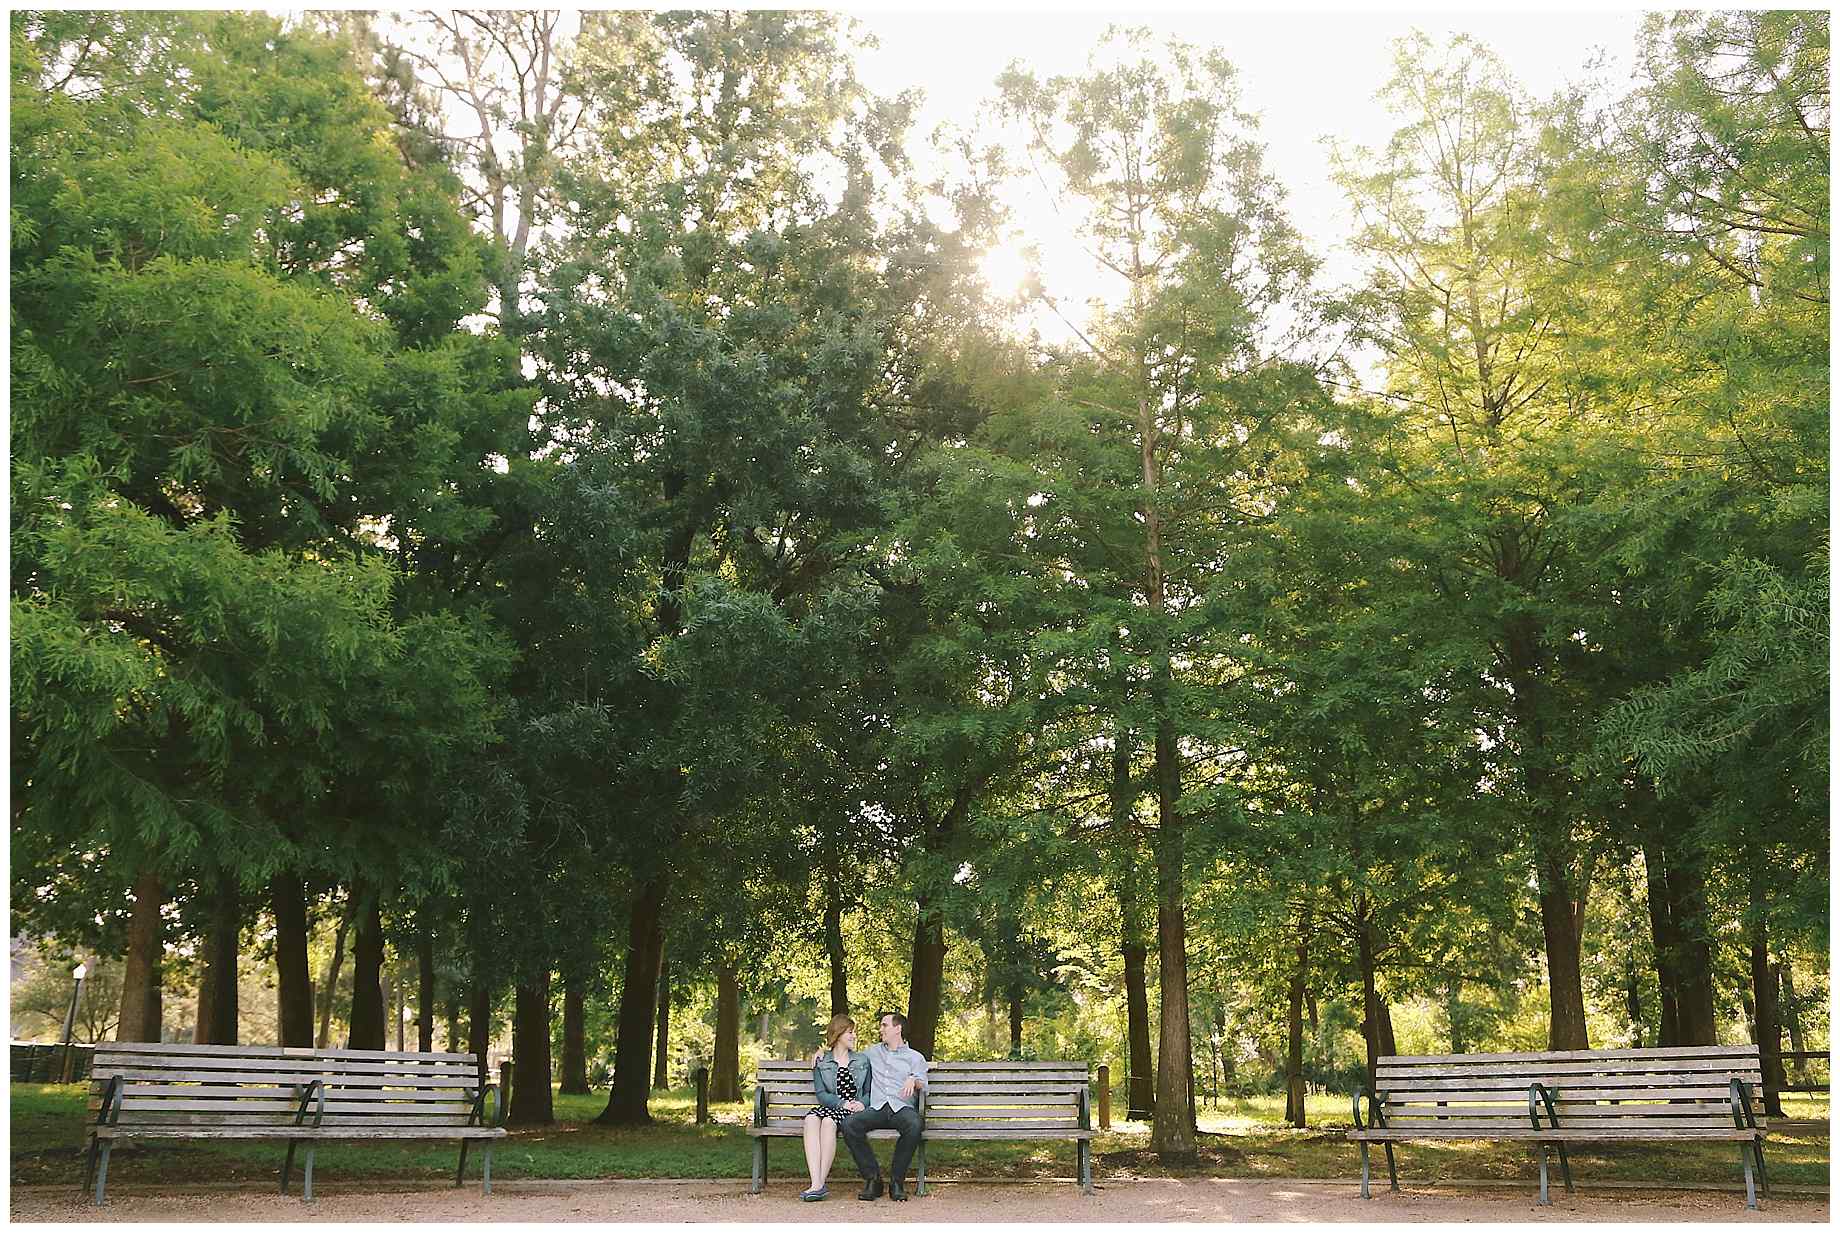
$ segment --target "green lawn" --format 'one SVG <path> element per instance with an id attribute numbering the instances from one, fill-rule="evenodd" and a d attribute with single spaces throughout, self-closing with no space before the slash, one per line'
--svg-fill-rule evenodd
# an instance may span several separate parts
<path id="1" fill-rule="evenodd" d="M 714 1105 L 715 1125 L 695 1126 L 689 1088 L 653 1094 L 653 1127 L 613 1130 L 592 1125 L 606 1096 L 556 1096 L 557 1126 L 516 1131 L 494 1150 L 494 1176 L 510 1178 L 747 1178 L 750 1158 L 747 1104 Z M 1281 1125 L 1281 1097 L 1244 1099 L 1202 1111 L 1202 1163 L 1193 1170 L 1169 1170 L 1148 1149 L 1148 1127 L 1120 1122 L 1094 1141 L 1097 1180 L 1192 1175 L 1287 1178 L 1350 1178 L 1358 1174 L 1358 1152 L 1340 1136 L 1350 1117 L 1345 1098 L 1312 1097 L 1307 1108 L 1314 1127 L 1300 1132 Z M 11 1177 L 15 1184 L 78 1184 L 82 1168 L 84 1087 L 11 1084 Z M 110 1180 L 130 1183 L 238 1180 L 274 1184 L 285 1148 L 277 1143 L 130 1141 L 114 1150 Z M 1718 1143 L 1702 1145 L 1620 1145 L 1571 1149 L 1574 1177 L 1584 1186 L 1594 1180 L 1735 1182 L 1741 1179 L 1735 1146 Z M 930 1177 L 1072 1177 L 1075 1156 L 1070 1143 L 977 1142 L 929 1147 Z M 1398 1151 L 1403 1180 L 1419 1183 L 1460 1177 L 1530 1181 L 1538 1175 L 1535 1148 L 1511 1143 L 1408 1144 Z M 435 1180 L 452 1176 L 458 1144 L 376 1143 L 322 1145 L 315 1172 L 334 1178 Z M 1775 1182 L 1826 1184 L 1829 1135 L 1823 1130 L 1772 1135 L 1765 1152 Z M 788 1180 L 805 1176 L 799 1143 L 789 1139 L 771 1142 L 769 1176 Z M 1825 1117 L 1825 1098 L 1800 1097 L 1786 1108 L 1792 1117 Z M 478 1178 L 476 1158 L 469 1160 L 469 1177 Z M 850 1173 L 847 1157 L 839 1163 L 840 1175 Z"/>

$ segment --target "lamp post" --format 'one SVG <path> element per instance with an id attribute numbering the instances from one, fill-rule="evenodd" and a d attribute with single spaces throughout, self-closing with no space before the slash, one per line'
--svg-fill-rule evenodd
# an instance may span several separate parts
<path id="1" fill-rule="evenodd" d="M 71 1051 L 71 1043 L 75 1017 L 82 983 L 87 973 L 86 964 L 80 963 L 71 971 L 74 979 L 73 990 L 63 1030 L 63 1062 L 60 1082 L 67 1084 L 72 1081 L 73 1067 L 73 1059 Z"/>

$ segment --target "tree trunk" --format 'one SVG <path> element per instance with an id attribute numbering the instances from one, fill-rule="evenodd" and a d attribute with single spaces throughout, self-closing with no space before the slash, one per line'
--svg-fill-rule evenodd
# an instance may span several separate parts
<path id="1" fill-rule="evenodd" d="M 1158 889 L 1157 921 L 1160 982 L 1160 1013 L 1159 1060 L 1151 1147 L 1165 1165 L 1191 1162 L 1199 1158 L 1192 1093 L 1193 1068 L 1186 949 L 1184 838 L 1178 809 L 1179 767 L 1173 726 L 1165 719 L 1159 719 L 1155 744 L 1159 823 L 1156 845 Z"/>
<path id="2" fill-rule="evenodd" d="M 418 1050 L 425 1052 L 433 1051 L 436 1004 L 437 999 L 433 927 L 424 921 L 417 940 L 418 976 L 417 1010 Z"/>
<path id="3" fill-rule="evenodd" d="M 1582 930 L 1586 890 L 1572 885 L 1573 879 L 1558 859 L 1548 853 L 1538 864 L 1540 910 L 1546 950 L 1550 1009 L 1549 1026 L 1549 1048 L 1553 1050 L 1586 1050 L 1589 1044 L 1582 985 Z"/>
<path id="4" fill-rule="evenodd" d="M 1796 995 L 1790 962 L 1785 955 L 1775 966 L 1780 970 L 1781 994 L 1779 1002 L 1779 1018 L 1786 1024 L 1793 1052 L 1800 1053 L 1806 1052 L 1800 1003 Z M 1807 1082 L 1807 1059 L 1797 1058 L 1795 1064 L 1798 1084 Z"/>
<path id="5" fill-rule="evenodd" d="M 360 917 L 354 951 L 354 988 L 350 1021 L 349 1048 L 382 1050 L 386 1047 L 384 1002 L 381 981 L 384 953 L 384 941 L 381 923 L 381 897 L 373 892 Z"/>
<path id="6" fill-rule="evenodd" d="M 158 1042 L 161 1038 L 160 988 L 163 951 L 163 933 L 160 913 L 165 897 L 165 885 L 157 871 L 147 870 L 138 875 L 133 885 L 134 906 L 130 922 L 116 1040 L 120 1042 Z"/>
<path id="7" fill-rule="evenodd" d="M 1780 1089 L 1788 1083 L 1782 1059 L 1783 1030 L 1778 1003 L 1778 973 L 1769 960 L 1765 905 L 1757 879 L 1753 874 L 1751 893 L 1751 918 L 1749 925 L 1750 961 L 1756 1042 L 1762 1055 L 1763 1101 L 1766 1114 L 1771 1117 L 1783 1117 Z"/>
<path id="8" fill-rule="evenodd" d="M 654 1089 L 668 1089 L 669 1031 L 671 992 L 668 959 L 661 947 L 659 960 L 658 1001 L 652 1084 Z"/>
<path id="9" fill-rule="evenodd" d="M 207 980 L 212 989 L 208 1007 L 201 988 L 199 1020 L 206 1037 L 196 1043 L 231 1045 L 238 1044 L 238 968 L 241 921 L 240 885 L 235 875 L 225 869 L 218 874 L 208 946 Z"/>
<path id="10" fill-rule="evenodd" d="M 585 1049 L 585 1001 L 578 979 L 571 979 L 566 983 L 564 995 L 562 1068 L 560 1091 L 564 1094 L 587 1094 L 590 1090 Z"/>
<path id="11" fill-rule="evenodd" d="M 1155 1074 L 1151 1048 L 1147 998 L 1146 962 L 1149 948 L 1141 940 L 1127 943 L 1122 947 L 1126 983 L 1129 1062 L 1128 1120 L 1152 1121 L 1155 1105 Z"/>
<path id="12" fill-rule="evenodd" d="M 493 1023 L 492 1018 L 493 990 L 486 976 L 478 969 L 477 962 L 469 992 L 469 1029 L 467 1051 L 477 1057 L 478 1081 L 481 1086 L 491 1081 L 490 1056 Z"/>
<path id="13" fill-rule="evenodd" d="M 446 1005 L 444 1051 L 451 1052 L 463 1052 L 463 1043 L 460 1024 L 461 1020 L 462 1002 L 456 995 L 455 991 L 450 988 Z"/>
<path id="14" fill-rule="evenodd" d="M 847 957 L 841 928 L 842 910 L 840 899 L 836 893 L 835 876 L 827 872 L 825 876 L 828 889 L 825 918 L 825 933 L 830 976 L 830 1006 L 832 1016 L 849 1014 Z"/>
<path id="15" fill-rule="evenodd" d="M 1632 949 L 1626 958 L 1625 985 L 1626 1012 L 1631 1028 L 1630 1048 L 1642 1048 L 1644 1028 L 1640 976 Z"/>
<path id="16" fill-rule="evenodd" d="M 946 950 L 942 922 L 926 898 L 918 899 L 911 967 L 905 1039 L 910 1047 L 929 1059 L 933 1057 L 942 999 L 943 966 Z"/>
<path id="17" fill-rule="evenodd" d="M 200 972 L 193 1039 L 192 1043 L 202 1045 L 213 1043 L 210 1038 L 212 1034 L 218 983 L 223 971 L 212 959 L 213 940 L 207 931 L 202 955 L 203 965 Z"/>
<path id="18" fill-rule="evenodd" d="M 1375 961 L 1376 948 L 1371 919 L 1362 918 L 1357 935 L 1357 957 L 1363 992 L 1361 1029 L 1366 1047 L 1367 1089 L 1374 1090 L 1376 1082 L 1378 1057 L 1383 1053 L 1380 1010 L 1381 1002 L 1377 989 Z"/>
<path id="19" fill-rule="evenodd" d="M 634 897 L 629 916 L 629 941 L 619 1008 L 614 1070 L 607 1106 L 596 1120 L 601 1125 L 639 1125 L 652 1123 L 648 1108 L 651 1053 L 655 1024 L 658 964 L 663 945 L 662 920 L 667 883 L 661 874 L 652 878 Z"/>
<path id="20" fill-rule="evenodd" d="M 713 1049 L 709 1096 L 710 1102 L 732 1102 L 741 1100 L 738 1057 L 740 1026 L 740 1013 L 737 971 L 732 965 L 724 964 L 718 970 L 715 1035 Z"/>
<path id="21" fill-rule="evenodd" d="M 1137 890 L 1138 842 L 1132 822 L 1136 798 L 1131 776 L 1132 745 L 1130 732 L 1121 724 L 1115 731 L 1110 806 L 1116 841 L 1126 860 L 1117 881 L 1122 931 L 1121 944 L 1126 992 L 1128 1059 L 1128 1120 L 1151 1121 L 1154 1116 L 1156 1081 L 1150 1041 L 1146 969 L 1148 947 L 1144 937 Z"/>
<path id="22" fill-rule="evenodd" d="M 1462 986 L 1461 981 L 1452 979 L 1446 986 L 1446 1012 L 1449 1025 L 1450 1053 L 1461 1054 L 1466 1052 L 1468 1043 L 1465 1035 L 1463 1018 L 1464 1012 L 1461 1000 Z"/>
<path id="23" fill-rule="evenodd" d="M 1673 1047 L 1681 1044 L 1677 967 L 1678 946 L 1666 876 L 1665 859 L 1659 842 L 1648 840 L 1644 844 L 1646 886 L 1655 968 L 1658 980 L 1660 1016 L 1656 1047 Z"/>
<path id="24" fill-rule="evenodd" d="M 1010 1044 L 1009 1057 L 1016 1059 L 1022 1058 L 1022 1041 L 1025 1018 L 1025 1001 L 1023 989 L 1019 986 L 1010 989 L 1008 1000 Z"/>
<path id="25" fill-rule="evenodd" d="M 1296 962 L 1289 989 L 1287 1054 L 1286 1059 L 1286 1123 L 1300 1129 L 1307 1127 L 1305 1104 L 1306 1089 L 1303 1068 L 1303 1038 L 1308 950 L 1308 915 L 1303 913 L 1299 921 Z"/>
<path id="26" fill-rule="evenodd" d="M 280 1045 L 291 1048 L 314 1048 L 313 995 L 308 956 L 308 929 L 304 887 L 299 874 L 283 872 L 274 876 L 270 885 L 271 907 L 276 923 L 276 958 Z"/>
<path id="27" fill-rule="evenodd" d="M 1678 945 L 1677 981 L 1680 1045 L 1717 1045 L 1717 1021 L 1712 959 L 1711 920 L 1705 896 L 1703 873 L 1689 860 L 1675 860 L 1671 853 L 1666 875 Z"/>
<path id="28" fill-rule="evenodd" d="M 555 1122 L 551 1083 L 551 1033 L 550 996 L 551 974 L 544 970 L 520 982 L 516 987 L 513 1032 L 514 1075 L 508 1122 L 519 1125 L 547 1125 Z"/>
<path id="29" fill-rule="evenodd" d="M 341 915 L 335 938 L 335 945 L 319 990 L 319 1025 L 317 1037 L 317 1047 L 324 1049 L 330 1047 L 331 1016 L 336 992 L 336 985 L 343 965 L 348 934 L 355 915 L 356 904 L 348 898 L 346 909 Z"/>

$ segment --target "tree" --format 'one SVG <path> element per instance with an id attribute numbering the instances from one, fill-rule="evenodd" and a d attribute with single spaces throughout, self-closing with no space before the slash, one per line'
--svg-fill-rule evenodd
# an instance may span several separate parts
<path id="1" fill-rule="evenodd" d="M 1134 561 L 1115 560 L 1107 585 L 1093 588 L 1117 610 L 1109 626 L 1131 629 L 1124 652 L 1136 668 L 1123 712 L 1148 744 L 1157 817 L 1151 848 L 1155 857 L 1161 1005 L 1153 1146 L 1165 1160 L 1194 1156 L 1187 961 L 1185 820 L 1182 765 L 1186 706 L 1178 667 L 1203 598 L 1227 564 L 1219 554 L 1216 517 L 1231 521 L 1241 450 L 1289 401 L 1275 389 L 1256 390 L 1276 358 L 1273 318 L 1306 281 L 1311 266 L 1279 208 L 1280 191 L 1263 170 L 1250 118 L 1239 111 L 1234 72 L 1222 55 L 1172 42 L 1161 59 L 1151 55 L 1147 31 L 1111 31 L 1086 75 L 1041 81 L 1015 65 L 1000 78 L 1001 107 L 1027 128 L 1030 151 L 1085 210 L 1084 231 L 1095 261 L 1122 281 L 1122 305 L 1088 323 L 1070 322 L 1086 354 L 1065 402 L 1086 409 L 1106 436 L 1132 435 L 1138 460 L 1134 525 L 1092 533 L 1133 544 Z"/>

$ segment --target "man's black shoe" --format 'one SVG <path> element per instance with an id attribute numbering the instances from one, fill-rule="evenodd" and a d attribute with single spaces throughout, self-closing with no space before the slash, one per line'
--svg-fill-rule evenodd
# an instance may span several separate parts
<path id="1" fill-rule="evenodd" d="M 892 1201 L 906 1201 L 908 1196 L 903 1181 L 895 1180 L 889 1183 L 889 1196 Z"/>
<path id="2" fill-rule="evenodd" d="M 880 1197 L 883 1192 L 883 1183 L 880 1174 L 867 1180 L 858 1196 L 860 1201 L 873 1201 Z"/>

